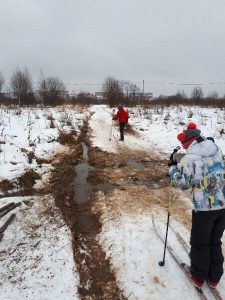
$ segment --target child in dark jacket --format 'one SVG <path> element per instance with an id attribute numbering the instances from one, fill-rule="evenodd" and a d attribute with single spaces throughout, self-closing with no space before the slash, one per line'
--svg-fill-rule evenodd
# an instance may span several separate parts
<path id="1" fill-rule="evenodd" d="M 190 123 L 184 131 L 177 136 L 178 140 L 182 143 L 183 148 L 186 149 L 186 153 L 178 165 L 176 161 L 170 162 L 169 172 L 172 185 L 184 189 L 192 187 L 193 206 L 191 238 L 190 242 L 191 246 L 190 256 L 191 262 L 191 266 L 190 271 L 192 276 L 192 280 L 195 286 L 201 287 L 206 279 L 210 286 L 215 288 L 222 277 L 223 271 L 223 264 L 224 260 L 221 245 L 221 240 L 225 227 L 225 167 L 222 152 L 218 146 L 212 141 L 201 136 L 201 132 L 194 123 Z"/>

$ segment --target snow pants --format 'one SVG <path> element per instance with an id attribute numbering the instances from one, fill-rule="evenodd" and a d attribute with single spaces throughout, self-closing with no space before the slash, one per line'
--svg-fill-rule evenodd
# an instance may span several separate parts
<path id="1" fill-rule="evenodd" d="M 225 209 L 219 209 L 221 210 L 205 211 L 192 211 L 192 223 L 191 238 L 190 242 L 191 246 L 190 256 L 191 262 L 191 273 L 194 278 L 202 284 L 205 280 L 209 280 L 218 283 L 223 275 L 223 266 L 224 258 L 222 253 L 221 240 L 225 227 Z"/>
<path id="2" fill-rule="evenodd" d="M 123 141 L 124 141 L 124 133 L 125 123 L 121 123 L 119 124 L 120 128 L 120 140 Z"/>

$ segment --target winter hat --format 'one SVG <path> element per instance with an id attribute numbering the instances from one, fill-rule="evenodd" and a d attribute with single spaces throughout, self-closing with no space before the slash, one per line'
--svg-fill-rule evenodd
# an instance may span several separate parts
<path id="1" fill-rule="evenodd" d="M 201 132 L 198 128 L 197 130 L 197 126 L 196 124 L 191 122 L 187 125 L 187 129 L 177 135 L 177 139 L 181 142 L 183 146 L 187 143 L 191 142 L 196 139 L 196 138 L 200 136 Z"/>

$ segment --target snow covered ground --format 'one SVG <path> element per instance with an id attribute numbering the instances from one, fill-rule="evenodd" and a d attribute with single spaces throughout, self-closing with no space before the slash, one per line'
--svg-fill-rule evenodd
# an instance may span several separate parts
<path id="1" fill-rule="evenodd" d="M 79 299 L 77 292 L 77 286 L 79 282 L 79 276 L 76 271 L 71 243 L 71 233 L 62 219 L 60 211 L 55 207 L 54 200 L 51 195 L 40 196 L 0 198 L 0 207 L 10 202 L 21 202 L 21 205 L 0 219 L 0 228 L 12 213 L 16 213 L 15 219 L 7 229 L 0 244 L 0 271 L 1 275 L 0 286 L 0 300 L 28 299 L 48 300 L 52 299 L 57 300 Z M 20 184 L 19 178 L 28 171 L 32 170 L 40 176 L 33 187 L 33 191 L 42 189 L 48 182 L 48 178 L 53 167 L 52 162 L 53 156 L 69 150 L 67 146 L 60 144 L 59 136 L 75 130 L 78 135 L 84 119 L 89 113 L 80 113 L 70 106 L 54 108 L 36 108 L 10 109 L 1 106 L 0 113 L 0 194 L 22 191 L 23 187 Z"/>
<path id="2" fill-rule="evenodd" d="M 171 153 L 172 149 L 181 144 L 176 138 L 178 133 L 182 132 L 187 124 L 190 122 L 195 122 L 205 137 L 212 136 L 225 155 L 225 128 L 224 124 L 225 116 L 225 109 L 217 108 L 208 108 L 181 106 L 179 107 L 157 107 L 148 109 L 140 108 L 132 108 L 128 109 L 130 117 L 129 121 L 138 131 L 143 141 L 147 141 L 156 147 L 161 151 L 165 153 Z"/>
<path id="3" fill-rule="evenodd" d="M 9 180 L 13 185 L 15 190 L 18 186 L 18 178 L 27 171 L 32 170 L 38 173 L 42 177 L 37 187 L 41 188 L 41 183 L 47 180 L 47 177 L 51 168 L 51 164 L 48 162 L 55 154 L 65 150 L 65 146 L 63 146 L 59 143 L 58 138 L 61 132 L 67 133 L 72 130 L 79 132 L 79 125 L 81 125 L 85 114 L 80 114 L 69 107 L 63 107 L 55 109 L 50 108 L 40 109 L 35 108 L 17 109 L 0 108 L 0 182 L 3 180 Z M 40 163 L 38 162 L 45 159 L 44 163 Z"/>
<path id="4" fill-rule="evenodd" d="M 225 154 L 224 124 L 225 110 L 213 108 L 184 107 L 156 108 L 149 109 L 141 108 L 129 108 L 130 117 L 129 122 L 137 134 L 131 134 L 125 133 L 125 142 L 119 142 L 118 123 L 112 123 L 113 110 L 105 106 L 93 106 L 84 114 L 68 107 L 45 109 L 38 108 L 22 109 L 0 108 L 0 183 L 6 179 L 14 185 L 9 192 L 20 190 L 19 177 L 28 170 L 33 170 L 41 176 L 33 187 L 40 190 L 46 183 L 52 167 L 51 160 L 55 154 L 69 150 L 58 141 L 61 131 L 67 133 L 71 130 L 79 131 L 85 117 L 91 115 L 89 123 L 92 131 L 91 144 L 113 154 L 120 153 L 125 154 L 131 150 L 143 153 L 144 150 L 149 156 L 159 155 L 168 158 L 169 154 L 179 144 L 176 137 L 185 127 L 188 122 L 195 121 L 205 136 L 213 136 Z M 62 218 L 61 214 L 55 207 L 51 195 L 39 196 L 0 198 L 0 207 L 10 202 L 22 202 L 22 205 L 15 209 L 16 217 L 12 224 L 8 227 L 0 245 L 0 268 L 1 278 L 0 285 L 1 299 L 20 300 L 78 299 L 77 289 L 79 278 L 73 258 L 70 233 Z M 153 231 L 151 214 L 154 215 L 157 227 L 165 235 L 166 209 L 152 206 L 139 206 L 139 198 L 135 199 L 136 212 L 125 211 L 115 212 L 118 191 L 117 186 L 107 198 L 99 192 L 99 199 L 102 206 L 101 214 L 102 231 L 97 238 L 110 259 L 119 287 L 129 300 L 174 299 L 198 299 L 194 291 L 190 286 L 168 253 L 166 257 L 166 265 L 162 268 L 158 266 L 158 262 L 162 259 L 163 245 Z M 170 230 L 169 235 L 169 242 L 182 260 L 188 263 L 189 259 L 174 235 Z M 172 222 L 188 243 L 190 232 L 182 223 L 175 221 L 172 214 Z M 191 212 L 191 203 L 184 193 L 183 200 L 187 206 L 187 211 Z M 225 299 L 225 283 L 222 279 L 219 289 Z M 131 205 L 129 195 L 123 191 L 127 207 Z M 1 227 L 10 214 L 0 219 Z M 113 204 L 110 209 L 108 205 L 111 198 Z M 209 291 L 205 288 L 207 294 L 211 300 Z M 153 192 L 149 190 L 149 197 Z M 4 194 L 5 190 L 0 193 Z"/>
<path id="5" fill-rule="evenodd" d="M 132 300 L 173 299 L 198 299 L 196 293 L 168 253 L 166 257 L 166 263 L 164 267 L 159 267 L 158 262 L 162 260 L 163 250 L 163 245 L 154 232 L 152 224 L 151 215 L 155 217 L 157 227 L 164 238 L 167 218 L 166 209 L 161 208 L 143 207 L 137 205 L 136 213 L 131 213 L 120 211 L 113 212 L 117 204 L 118 193 L 114 190 L 113 194 L 106 197 L 99 192 L 98 206 L 101 206 L 101 221 L 103 227 L 98 239 L 110 260 L 120 288 L 126 297 Z M 162 156 L 168 159 L 169 154 L 179 143 L 176 138 L 177 134 L 183 131 L 189 122 L 195 122 L 202 131 L 204 136 L 213 136 L 225 155 L 224 123 L 225 110 L 219 109 L 209 109 L 196 107 L 152 108 L 154 109 L 135 108 L 129 109 L 129 122 L 136 131 L 138 135 L 131 135 L 125 132 L 125 143 L 118 142 L 118 125 L 113 126 L 111 142 L 109 138 L 111 125 L 112 109 L 100 106 L 91 108 L 95 113 L 92 117 L 90 123 L 92 130 L 92 141 L 94 145 L 107 152 L 119 153 L 122 148 L 125 156 L 130 149 L 156 151 Z M 183 262 L 190 263 L 189 258 L 180 244 L 173 232 L 169 231 L 169 243 Z M 172 216 L 174 227 L 180 232 L 188 244 L 190 233 L 181 223 L 174 221 Z M 141 199 L 132 199 L 125 193 L 123 200 L 128 207 Z M 225 283 L 222 279 L 218 288 L 225 299 Z M 187 206 L 191 215 L 191 202 L 183 193 L 183 200 Z M 208 299 L 212 299 L 210 291 L 205 287 L 203 287 Z M 223 249 L 225 254 L 225 238 L 223 238 Z M 101 122 L 97 122 L 100 117 Z"/>
<path id="6" fill-rule="evenodd" d="M 1 206 L 11 202 L 22 202 L 22 204 L 4 217 L 0 219 L 0 227 L 13 212 L 17 215 L 13 222 L 7 229 L 0 245 L 0 267 L 1 279 L 0 284 L 1 296 L 1 300 L 20 300 L 27 299 L 50 300 L 48 299 L 66 300 L 79 299 L 77 295 L 77 286 L 79 282 L 79 276 L 76 272 L 76 268 L 74 264 L 69 230 L 62 219 L 61 213 L 55 207 L 54 200 L 49 194 L 44 197 L 15 197 L 0 199 Z"/>

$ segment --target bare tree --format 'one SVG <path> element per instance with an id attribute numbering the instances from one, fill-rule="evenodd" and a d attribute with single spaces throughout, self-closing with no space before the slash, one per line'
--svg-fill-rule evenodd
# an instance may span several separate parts
<path id="1" fill-rule="evenodd" d="M 0 93 L 1 95 L 2 91 L 5 81 L 5 79 L 1 72 L 0 73 Z"/>
<path id="2" fill-rule="evenodd" d="M 112 106 L 122 102 L 124 98 L 123 89 L 123 82 L 116 79 L 112 77 L 107 77 L 104 81 L 102 88 L 103 91 L 105 95 L 109 102 L 109 105 Z"/>
<path id="3" fill-rule="evenodd" d="M 207 98 L 212 99 L 214 100 L 219 98 L 219 94 L 215 91 L 211 92 L 210 92 L 207 97 Z"/>
<path id="4" fill-rule="evenodd" d="M 123 84 L 123 90 L 126 97 L 128 101 L 133 101 L 137 100 L 138 95 L 140 94 L 140 90 L 138 86 L 134 83 L 130 81 L 124 81 Z"/>
<path id="5" fill-rule="evenodd" d="M 11 77 L 10 84 L 13 91 L 15 97 L 17 97 L 19 104 L 28 104 L 32 98 L 33 101 L 32 79 L 31 76 L 27 68 L 24 68 L 24 70 L 16 69 L 18 70 L 14 71 Z"/>
<path id="6" fill-rule="evenodd" d="M 63 82 L 60 78 L 54 77 L 49 77 L 45 79 L 41 79 L 39 83 L 38 93 L 42 101 L 45 105 L 57 105 L 62 103 L 63 101 L 64 96 L 65 92 L 65 86 Z"/>
<path id="7" fill-rule="evenodd" d="M 202 90 L 201 87 L 197 86 L 196 88 L 195 86 L 192 92 L 191 97 L 194 101 L 195 99 L 196 105 L 198 101 L 202 99 L 203 99 L 204 95 Z"/>

